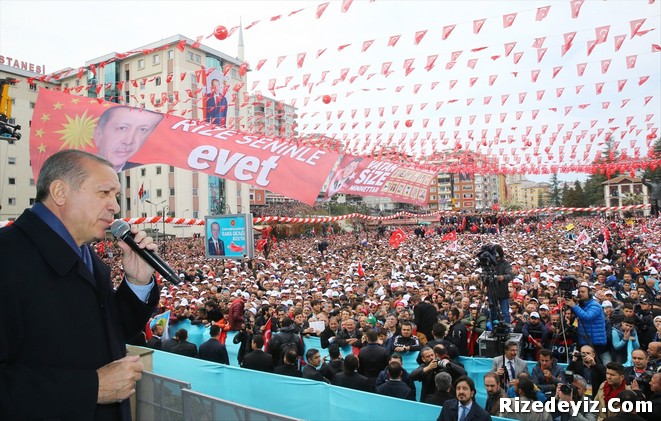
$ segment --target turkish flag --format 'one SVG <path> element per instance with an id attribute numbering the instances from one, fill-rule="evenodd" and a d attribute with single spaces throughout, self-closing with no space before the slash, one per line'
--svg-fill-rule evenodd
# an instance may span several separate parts
<path id="1" fill-rule="evenodd" d="M 264 326 L 263 336 L 264 340 L 264 345 L 263 349 L 266 353 L 267 350 L 268 344 L 270 342 L 272 335 L 272 320 L 270 317 Z"/>
<path id="2" fill-rule="evenodd" d="M 401 228 L 396 229 L 398 230 L 393 231 L 390 237 L 388 242 L 393 248 L 397 248 L 402 242 L 406 240 L 407 236 Z"/>
<path id="3" fill-rule="evenodd" d="M 452 231 L 451 233 L 448 233 L 442 236 L 441 241 L 457 241 L 457 235 L 456 231 Z"/>
<path id="4" fill-rule="evenodd" d="M 362 262 L 360 262 L 358 263 L 357 272 L 360 277 L 364 277 L 365 275 L 364 268 L 363 270 Z"/>

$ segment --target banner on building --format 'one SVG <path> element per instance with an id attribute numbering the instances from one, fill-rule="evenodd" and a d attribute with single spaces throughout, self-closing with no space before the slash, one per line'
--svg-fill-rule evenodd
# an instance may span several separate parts
<path id="1" fill-rule="evenodd" d="M 428 198 L 428 187 L 435 176 L 434 172 L 420 170 L 389 162 L 378 161 L 371 159 L 348 155 L 344 155 L 332 174 L 326 191 L 325 200 L 329 200 L 334 195 L 340 193 L 367 196 L 388 197 L 397 202 L 413 203 L 419 205 L 426 205 Z"/>

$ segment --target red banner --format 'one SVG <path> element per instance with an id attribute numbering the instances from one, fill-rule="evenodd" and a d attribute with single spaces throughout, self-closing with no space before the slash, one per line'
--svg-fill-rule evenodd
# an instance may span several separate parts
<path id="1" fill-rule="evenodd" d="M 388 197 L 397 202 L 413 203 L 419 205 L 425 205 L 427 201 L 428 187 L 435 176 L 433 172 L 420 170 L 390 162 L 378 161 L 371 159 L 347 155 L 344 155 L 341 161 L 333 173 L 326 191 L 326 200 L 338 193 L 353 194 L 361 196 L 367 196 Z"/>
<path id="2" fill-rule="evenodd" d="M 118 171 L 142 165 L 160 163 L 245 183 L 290 197 L 312 205 L 339 156 L 337 153 L 306 146 L 300 146 L 292 142 L 243 133 L 208 123 L 176 117 L 65 93 L 42 89 L 35 107 L 31 128 L 30 156 L 35 180 L 46 158 L 61 149 L 79 149 L 97 153 L 110 161 Z"/>

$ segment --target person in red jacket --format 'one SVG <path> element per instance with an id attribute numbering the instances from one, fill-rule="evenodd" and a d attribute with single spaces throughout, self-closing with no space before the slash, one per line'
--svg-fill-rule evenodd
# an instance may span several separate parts
<path id="1" fill-rule="evenodd" d="M 238 331 L 242 329 L 244 321 L 245 302 L 249 299 L 250 295 L 246 291 L 238 294 L 237 298 L 231 303 L 228 312 L 228 320 L 231 331 Z"/>

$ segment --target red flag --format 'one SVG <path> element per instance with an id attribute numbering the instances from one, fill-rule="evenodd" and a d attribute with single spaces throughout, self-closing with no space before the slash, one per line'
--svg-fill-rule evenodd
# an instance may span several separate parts
<path id="1" fill-rule="evenodd" d="M 400 228 L 396 229 L 398 230 L 393 231 L 389 239 L 389 244 L 394 248 L 398 248 L 401 243 L 401 242 L 405 241 L 407 237 L 403 230 Z"/>
<path id="2" fill-rule="evenodd" d="M 364 277 L 365 275 L 364 268 L 363 270 L 362 262 L 360 262 L 358 263 L 357 272 L 360 277 Z"/>
<path id="3" fill-rule="evenodd" d="M 142 199 L 144 195 L 145 191 L 144 190 L 144 181 L 141 185 L 140 190 L 139 188 L 138 195 L 139 199 Z"/>
<path id="4" fill-rule="evenodd" d="M 264 340 L 264 345 L 263 349 L 266 353 L 268 345 L 272 336 L 272 318 L 271 319 L 270 317 L 264 326 L 263 336 Z"/>
<path id="5" fill-rule="evenodd" d="M 257 241 L 256 248 L 258 252 L 262 252 L 267 242 L 268 241 L 264 239 L 260 239 Z"/>
<path id="6" fill-rule="evenodd" d="M 457 241 L 457 235 L 456 231 L 452 231 L 451 233 L 448 233 L 442 236 L 441 241 Z"/>
<path id="7" fill-rule="evenodd" d="M 539 7 L 537 10 L 536 15 L 536 21 L 541 21 L 545 18 L 547 17 L 550 7 L 551 6 L 547 6 L 543 7 Z"/>
<path id="8" fill-rule="evenodd" d="M 513 23 L 517 15 L 517 13 L 513 13 L 509 14 L 503 15 L 503 28 L 507 28 L 511 26 Z"/>

